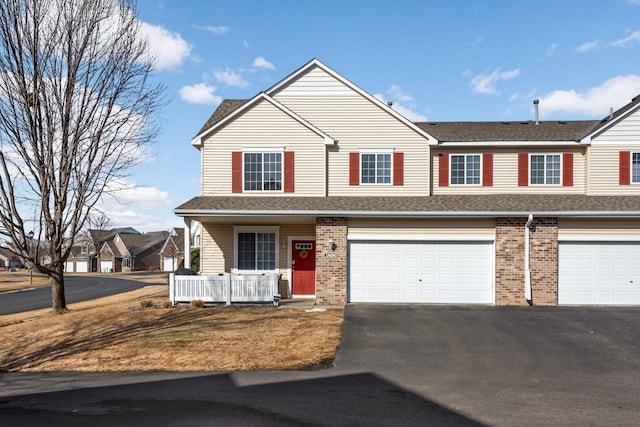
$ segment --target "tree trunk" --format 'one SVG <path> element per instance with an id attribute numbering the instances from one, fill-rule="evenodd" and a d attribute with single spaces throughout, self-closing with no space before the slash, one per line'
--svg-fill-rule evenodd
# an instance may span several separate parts
<path id="1" fill-rule="evenodd" d="M 50 280 L 52 292 L 52 307 L 56 312 L 60 313 L 66 311 L 66 304 L 64 288 L 64 265 L 61 261 L 57 261 L 59 262 L 54 263 L 53 272 L 50 277 Z"/>

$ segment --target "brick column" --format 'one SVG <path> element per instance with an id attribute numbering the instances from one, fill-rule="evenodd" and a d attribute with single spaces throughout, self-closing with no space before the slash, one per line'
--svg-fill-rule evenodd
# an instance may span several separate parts
<path id="1" fill-rule="evenodd" d="M 316 222 L 316 299 L 317 304 L 334 305 L 344 305 L 347 301 L 347 226 L 348 222 L 347 218 L 337 217 L 317 217 Z M 329 240 L 335 241 L 336 250 L 330 250 Z"/>
<path id="2" fill-rule="evenodd" d="M 495 281 L 496 305 L 528 305 L 524 295 L 524 284 L 525 280 L 524 265 L 525 240 L 524 227 L 528 218 L 496 218 L 495 235 Z"/>
<path id="3" fill-rule="evenodd" d="M 534 218 L 533 227 L 530 236 L 530 249 L 531 257 L 530 262 L 532 290 L 532 299 L 534 305 L 553 306 L 557 305 L 558 285 L 558 218 Z"/>

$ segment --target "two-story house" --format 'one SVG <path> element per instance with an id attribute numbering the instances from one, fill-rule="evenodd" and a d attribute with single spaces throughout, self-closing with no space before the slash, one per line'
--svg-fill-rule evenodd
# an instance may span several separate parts
<path id="1" fill-rule="evenodd" d="M 224 100 L 191 142 L 201 153 L 201 194 L 175 209 L 176 215 L 202 223 L 201 274 L 279 272 L 282 295 L 315 296 L 320 304 L 343 304 L 350 302 L 443 303 L 514 305 L 600 304 L 607 305 L 640 305 L 640 97 L 600 121 L 561 121 L 413 123 L 319 61 L 314 59 L 269 89 L 248 100 Z"/>

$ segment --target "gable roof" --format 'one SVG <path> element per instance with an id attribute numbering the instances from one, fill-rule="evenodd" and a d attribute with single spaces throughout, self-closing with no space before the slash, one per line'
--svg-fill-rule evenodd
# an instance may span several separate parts
<path id="1" fill-rule="evenodd" d="M 640 94 L 631 99 L 631 101 L 608 116 L 599 121 L 597 125 L 592 129 L 584 134 L 581 139 L 585 142 L 590 142 L 591 139 L 599 135 L 629 115 L 640 109 Z"/>
<path id="2" fill-rule="evenodd" d="M 159 246 L 165 242 L 166 238 L 169 234 L 167 231 L 159 231 L 142 234 L 122 234 L 118 235 L 132 257 L 144 251 L 155 246 Z"/>
<path id="3" fill-rule="evenodd" d="M 587 132 L 594 128 L 599 122 L 595 120 L 586 120 L 584 121 L 540 121 L 537 125 L 534 121 L 488 122 L 419 122 L 415 124 L 433 135 L 441 142 L 481 142 L 504 141 L 543 141 L 547 142 L 556 141 L 577 142 Z"/>
<path id="4" fill-rule="evenodd" d="M 288 108 L 264 92 L 261 92 L 252 99 L 241 104 L 234 109 L 223 116 L 224 111 L 218 115 L 222 117 L 216 121 L 209 127 L 202 131 L 192 139 L 192 145 L 197 146 L 201 146 L 203 136 L 215 130 L 242 113 L 261 101 L 268 102 L 310 130 L 323 138 L 326 144 L 332 144 L 335 142 L 333 138 L 309 122 L 304 119 Z"/>
<path id="5" fill-rule="evenodd" d="M 180 253 L 182 253 L 184 246 L 184 237 L 185 233 L 183 228 L 173 228 L 166 239 L 160 251 L 162 253 L 170 242 L 174 242 L 173 243 Z"/>
<path id="6" fill-rule="evenodd" d="M 314 126 L 274 99 L 272 95 L 279 90 L 314 67 L 318 67 L 351 89 L 379 107 L 415 131 L 433 142 L 437 142 L 434 137 L 403 116 L 383 102 L 366 92 L 315 58 L 304 65 L 264 92 L 262 92 L 250 100 L 224 100 L 218 107 L 203 126 L 198 133 L 192 140 L 192 144 L 196 146 L 200 146 L 202 137 L 207 133 L 214 130 L 233 117 L 248 108 L 262 95 L 274 102 L 284 111 L 293 116 L 306 126 L 316 128 Z"/>

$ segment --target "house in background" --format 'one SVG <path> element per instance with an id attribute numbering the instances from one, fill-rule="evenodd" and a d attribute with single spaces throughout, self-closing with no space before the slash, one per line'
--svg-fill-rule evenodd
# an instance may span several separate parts
<path id="1" fill-rule="evenodd" d="M 184 251 L 185 247 L 184 236 L 184 228 L 173 228 L 166 239 L 160 251 L 160 263 L 163 271 L 172 272 L 176 270 L 184 258 Z"/>
<path id="2" fill-rule="evenodd" d="M 89 229 L 85 234 L 81 235 L 76 238 L 69 257 L 65 265 L 65 272 L 93 272 L 102 271 L 99 268 L 99 252 L 104 243 L 112 239 L 119 233 L 134 233 L 139 234 L 138 231 L 130 227 L 124 227 L 120 228 L 115 228 L 108 230 Z"/>
<path id="3" fill-rule="evenodd" d="M 640 100 L 640 96 L 601 120 L 573 121 L 471 122 L 413 122 L 315 59 L 249 100 L 224 100 L 191 142 L 201 152 L 201 194 L 173 211 L 187 222 L 198 221 L 202 226 L 201 271 L 202 275 L 278 273 L 282 295 L 315 297 L 319 304 L 372 302 L 522 305 L 640 305 Z"/>
<path id="4" fill-rule="evenodd" d="M 138 233 L 119 233 L 115 235 L 113 239 L 105 242 L 100 251 L 100 272 L 124 272 L 154 270 L 160 270 L 158 254 L 170 232 L 164 231 L 157 231 L 142 234 Z"/>

